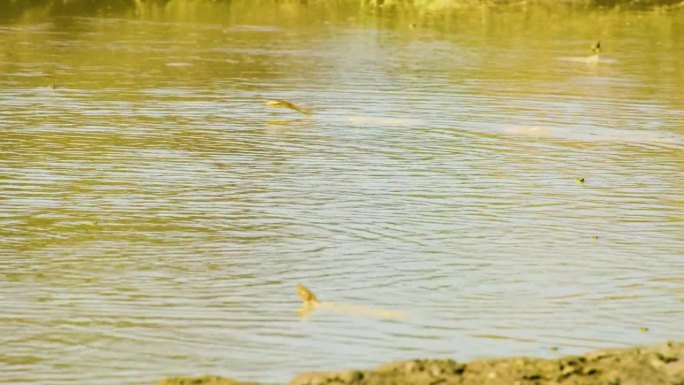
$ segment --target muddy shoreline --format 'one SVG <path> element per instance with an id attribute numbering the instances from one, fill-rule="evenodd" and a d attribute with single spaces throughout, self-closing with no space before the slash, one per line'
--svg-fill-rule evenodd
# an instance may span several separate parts
<path id="1" fill-rule="evenodd" d="M 684 385 L 684 343 L 669 342 L 651 346 L 623 349 L 602 350 L 575 356 L 568 356 L 556 359 L 544 359 L 521 357 L 480 360 L 462 363 L 447 359 L 437 359 L 401 361 L 389 363 L 372 370 L 352 370 L 333 372 L 312 372 L 299 375 L 290 381 L 290 385 L 402 385 L 406 384 L 429 385 L 491 385 L 549 385 L 553 384 L 574 385 Z M 253 382 L 243 382 L 231 379 L 212 376 L 202 377 L 173 377 L 160 381 L 157 385 L 259 385 Z"/>

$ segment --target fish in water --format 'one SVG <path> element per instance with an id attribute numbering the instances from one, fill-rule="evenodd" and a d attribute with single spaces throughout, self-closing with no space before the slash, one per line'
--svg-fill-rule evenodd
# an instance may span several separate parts
<path id="1" fill-rule="evenodd" d="M 403 312 L 369 308 L 361 306 L 340 304 L 324 301 L 320 301 L 314 293 L 306 287 L 304 285 L 298 284 L 296 288 L 300 298 L 304 301 L 303 306 L 299 312 L 300 317 L 304 317 L 314 310 L 319 309 L 327 309 L 343 313 L 360 316 L 366 316 L 384 319 L 400 319 L 406 317 Z"/>
<path id="2" fill-rule="evenodd" d="M 293 103 L 285 100 L 270 100 L 265 102 L 265 105 L 272 107 L 283 108 L 294 110 L 306 115 L 311 115 L 312 113 L 311 109 L 304 108 Z"/>
<path id="3" fill-rule="evenodd" d="M 592 54 L 587 60 L 587 62 L 591 63 L 595 63 L 599 61 L 599 57 L 601 50 L 601 43 L 602 42 L 598 41 L 596 43 L 591 46 L 591 50 Z"/>
<path id="4" fill-rule="evenodd" d="M 303 285 L 299 284 L 297 286 L 297 291 L 299 295 L 304 302 L 305 304 L 312 305 L 312 306 L 318 304 L 319 302 L 316 296 L 307 288 Z"/>

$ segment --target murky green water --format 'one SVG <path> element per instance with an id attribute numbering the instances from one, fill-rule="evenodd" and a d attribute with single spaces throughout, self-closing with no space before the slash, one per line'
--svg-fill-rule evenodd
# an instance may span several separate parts
<path id="1" fill-rule="evenodd" d="M 0 23 L 0 384 L 148 384 L 165 375 L 209 373 L 283 383 L 299 371 L 372 366 L 391 359 L 448 356 L 459 360 L 514 354 L 554 356 L 600 348 L 684 339 L 684 15 L 681 11 L 626 12 L 531 9 L 461 11 L 450 15 L 373 13 L 348 6 L 223 4 L 173 2 L 94 17 L 82 14 L 45 14 L 38 8 Z M 404 320 L 386 320 L 321 311 L 299 321 L 295 283 L 306 283 L 324 300 L 408 312 Z M 262 105 L 274 97 L 292 100 L 316 111 L 311 117 Z M 589 47 L 599 37 L 605 48 L 599 63 L 588 63 Z"/>

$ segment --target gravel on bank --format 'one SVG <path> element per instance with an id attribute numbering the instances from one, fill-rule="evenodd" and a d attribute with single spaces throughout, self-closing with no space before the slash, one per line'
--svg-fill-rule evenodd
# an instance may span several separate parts
<path id="1" fill-rule="evenodd" d="M 678 385 L 684 385 L 684 343 L 667 342 L 663 344 L 647 347 L 598 351 L 579 356 L 568 356 L 557 359 L 513 358 L 480 360 L 461 363 L 448 359 L 430 359 L 393 362 L 381 366 L 375 370 L 352 370 L 336 372 L 313 372 L 301 374 L 290 381 L 290 385 L 502 385 Z M 203 377 L 177 377 L 164 379 L 157 385 L 259 385 L 258 383 L 237 381 L 232 379 L 212 376 Z"/>

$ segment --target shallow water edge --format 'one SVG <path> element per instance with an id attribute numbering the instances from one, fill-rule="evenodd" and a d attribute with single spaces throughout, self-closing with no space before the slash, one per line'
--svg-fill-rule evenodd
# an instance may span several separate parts
<path id="1" fill-rule="evenodd" d="M 684 343 L 667 342 L 661 344 L 645 347 L 597 351 L 575 356 L 568 356 L 553 360 L 521 357 L 482 360 L 460 363 L 449 359 L 397 361 L 383 365 L 374 370 L 351 370 L 335 372 L 313 372 L 301 374 L 290 381 L 290 385 L 355 384 L 359 385 L 406 384 L 428 385 L 447 384 L 536 384 L 540 385 L 563 384 L 608 384 L 615 385 L 638 384 L 642 385 L 657 384 L 681 384 L 684 380 Z M 259 384 L 254 382 L 242 382 L 227 378 L 213 376 L 195 377 L 175 377 L 162 380 L 158 385 L 214 385 Z"/>

